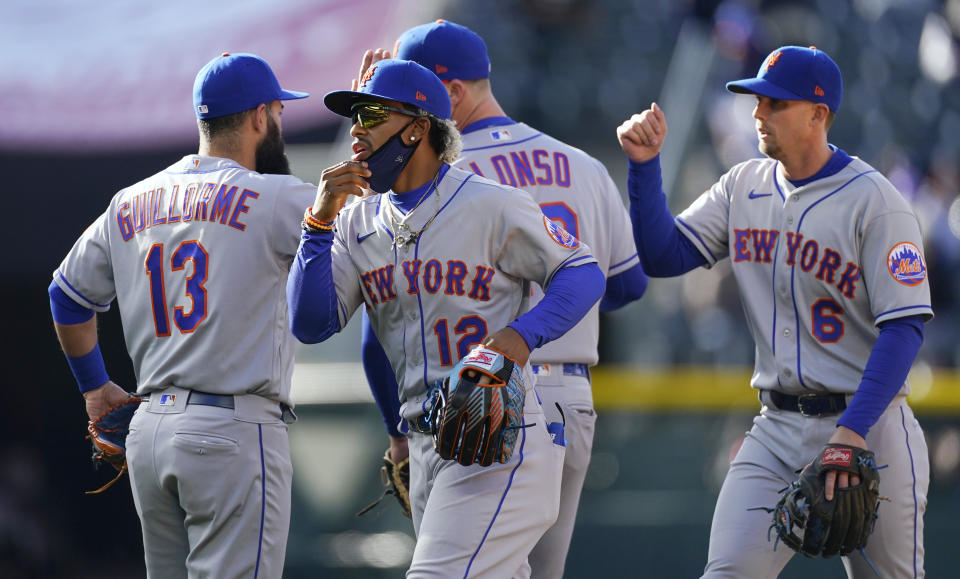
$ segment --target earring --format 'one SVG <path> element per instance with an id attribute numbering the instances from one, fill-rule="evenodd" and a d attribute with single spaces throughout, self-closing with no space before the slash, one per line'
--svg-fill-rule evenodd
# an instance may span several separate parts
<path id="1" fill-rule="evenodd" d="M 414 141 L 415 139 L 414 135 L 413 137 L 412 135 L 410 138 L 411 141 Z"/>

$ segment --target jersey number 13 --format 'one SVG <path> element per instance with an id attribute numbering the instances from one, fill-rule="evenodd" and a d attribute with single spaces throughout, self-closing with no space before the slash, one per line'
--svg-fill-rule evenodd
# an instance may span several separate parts
<path id="1" fill-rule="evenodd" d="M 187 313 L 182 305 L 173 308 L 174 322 L 181 334 L 193 332 L 206 316 L 207 302 L 205 283 L 208 269 L 208 253 L 197 240 L 183 241 L 173 252 L 170 258 L 170 269 L 174 272 L 184 270 L 188 262 L 192 262 L 192 271 L 185 281 L 185 295 L 190 298 L 192 306 Z M 158 243 L 151 246 L 145 261 L 145 269 L 150 282 L 150 296 L 157 337 L 170 336 L 170 325 L 166 299 L 166 291 L 164 283 L 164 244 Z"/>

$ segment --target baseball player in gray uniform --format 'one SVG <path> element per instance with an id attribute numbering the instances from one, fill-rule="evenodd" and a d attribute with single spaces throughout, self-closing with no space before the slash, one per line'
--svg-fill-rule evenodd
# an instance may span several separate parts
<path id="1" fill-rule="evenodd" d="M 96 313 L 106 311 L 116 297 L 123 323 L 125 341 L 137 378 L 137 393 L 144 398 L 131 423 L 126 450 L 133 494 L 142 529 L 148 578 L 208 577 L 278 578 L 282 574 L 290 517 L 292 472 L 287 431 L 295 341 L 289 331 L 285 291 L 287 274 L 299 241 L 297 231 L 305 208 L 313 202 L 317 188 L 290 175 L 281 137 L 282 100 L 306 98 L 306 93 L 282 90 L 268 63 L 251 54 L 224 54 L 204 65 L 195 79 L 194 103 L 200 134 L 199 154 L 188 155 L 166 169 L 115 194 L 105 212 L 87 228 L 56 271 L 49 291 L 56 331 L 84 398 L 90 419 L 127 397 L 127 393 L 108 378 L 97 342 Z"/>
<path id="2" fill-rule="evenodd" d="M 738 164 L 673 220 L 662 192 L 658 155 L 667 133 L 666 117 L 657 104 L 624 122 L 616 132 L 630 162 L 629 185 L 634 230 L 644 267 L 651 276 L 673 276 L 729 257 L 757 352 L 751 386 L 757 390 L 763 407 L 730 466 L 716 504 L 704 577 L 773 577 L 781 571 L 795 552 L 768 540 L 769 512 L 754 507 L 773 507 L 781 491 L 827 442 L 873 450 L 881 473 L 879 517 L 864 555 L 855 551 L 842 559 L 849 577 L 874 577 L 871 560 L 882 577 L 923 577 L 923 523 L 929 478 L 928 454 L 923 433 L 905 399 L 910 390 L 906 377 L 922 342 L 924 321 L 933 317 L 918 218 L 896 188 L 873 167 L 828 143 L 827 132 L 842 101 L 841 71 L 824 51 L 788 45 L 771 52 L 755 77 L 726 84 L 729 91 L 756 95 L 754 116 L 762 157 Z M 839 489 L 859 483 L 832 469 L 826 473 L 827 500 Z"/>
<path id="3" fill-rule="evenodd" d="M 582 151 L 508 117 L 492 93 L 489 77 L 491 65 L 484 39 L 468 28 L 442 19 L 406 30 L 395 43 L 393 57 L 414 61 L 434 72 L 444 83 L 452 102 L 452 117 L 463 136 L 463 153 L 453 165 L 509 186 L 520 188 L 531 194 L 545 215 L 563 226 L 565 230 L 587 244 L 607 278 L 606 293 L 578 324 L 561 337 L 533 351 L 530 359 L 536 379 L 536 388 L 549 423 L 564 425 L 566 446 L 559 517 L 531 554 L 532 577 L 561 578 L 573 531 L 579 501 L 591 455 L 596 416 L 593 404 L 589 368 L 598 363 L 599 312 L 613 310 L 642 297 L 648 281 L 640 264 L 632 237 L 630 219 L 618 190 L 603 164 Z M 396 384 L 389 372 L 377 369 L 383 357 L 369 344 L 376 339 L 366 334 L 363 352 L 367 375 L 372 377 L 371 388 L 378 399 L 396 394 Z M 396 414 L 390 404 L 380 404 L 391 412 L 385 419 L 390 436 L 399 437 Z M 366 53 L 364 66 L 390 56 L 389 52 L 379 50 Z M 530 306 L 535 305 L 543 295 L 541 287 L 534 285 Z M 394 441 L 390 452 L 395 452 L 398 442 Z"/>
<path id="4" fill-rule="evenodd" d="M 336 91 L 325 96 L 325 103 L 333 112 L 353 118 L 353 158 L 325 170 L 288 283 L 292 331 L 302 342 L 318 343 L 341 329 L 361 304 L 367 308 L 373 328 L 400 384 L 401 415 L 410 427 L 409 444 L 412 515 L 417 542 L 407 577 L 529 577 L 528 553 L 557 516 L 564 447 L 551 440 L 537 396 L 527 395 L 522 428 L 510 461 L 483 466 L 441 459 L 423 425 L 428 385 L 445 377 L 474 346 L 482 343 L 521 364 L 528 390 L 534 383 L 528 353 L 572 328 L 604 293 L 604 277 L 587 247 L 544 215 L 529 195 L 448 165 L 460 154 L 460 136 L 450 119 L 451 105 L 444 85 L 432 72 L 411 61 L 391 59 L 372 64 L 360 80 L 357 91 Z M 547 288 L 543 301 L 522 314 L 531 281 Z M 365 188 L 379 193 L 343 207 L 348 195 L 363 196 Z"/>

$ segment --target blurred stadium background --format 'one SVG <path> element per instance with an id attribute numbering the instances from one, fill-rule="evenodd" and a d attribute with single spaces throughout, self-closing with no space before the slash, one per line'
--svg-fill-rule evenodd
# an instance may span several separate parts
<path id="1" fill-rule="evenodd" d="M 910 199 L 922 222 L 936 315 L 912 375 L 914 408 L 929 437 L 932 471 L 926 538 L 928 576 L 943 577 L 956 574 L 955 521 L 960 515 L 960 236 L 960 85 L 958 79 L 960 0 L 491 0 L 476 2 L 449 0 L 236 0 L 78 3 L 65 0 L 8 0 L 0 5 L 0 165 L 11 210 L 4 233 L 10 263 L 0 271 L 3 302 L 11 313 L 5 343 L 0 485 L 0 575 L 6 578 L 144 577 L 139 528 L 127 484 L 95 497 L 82 494 L 106 480 L 87 461 L 83 410 L 50 325 L 45 289 L 60 259 L 116 190 L 154 172 L 197 148 L 189 95 L 195 71 L 220 51 L 255 52 L 270 61 L 285 87 L 312 92 L 313 97 L 287 106 L 284 126 L 294 173 L 316 183 L 321 169 L 347 155 L 346 126 L 322 107 L 322 94 L 348 85 L 364 48 L 391 47 L 399 31 L 441 17 L 469 26 L 486 38 L 492 61 L 494 90 L 508 114 L 584 149 L 604 161 L 625 195 L 625 164 L 613 128 L 655 99 L 668 114 L 671 134 L 662 158 L 669 201 L 675 212 L 684 207 L 730 166 L 757 153 L 750 114 L 752 99 L 727 94 L 724 81 L 753 74 L 769 50 L 783 44 L 816 45 L 834 56 L 844 73 L 845 97 L 830 141 L 878 167 Z M 731 451 L 759 406 L 747 385 L 753 350 L 727 267 L 653 282 L 643 300 L 602 318 L 601 363 L 595 374 L 595 396 L 600 415 L 593 458 L 568 565 L 568 577 L 697 577 L 704 563 L 712 508 Z M 353 514 L 380 493 L 376 471 L 387 439 L 359 368 L 357 320 L 328 344 L 301 349 L 294 382 L 300 422 L 290 429 L 295 464 L 294 509 L 285 577 L 400 577 L 413 547 L 412 529 L 392 504 L 358 519 Z M 103 350 L 113 379 L 132 388 L 133 377 L 120 334 L 119 315 L 102 315 Z M 795 559 L 781 577 L 844 577 L 841 564 Z"/>

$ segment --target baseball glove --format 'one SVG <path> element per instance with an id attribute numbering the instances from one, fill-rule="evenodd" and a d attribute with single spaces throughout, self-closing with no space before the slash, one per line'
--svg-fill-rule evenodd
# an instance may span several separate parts
<path id="1" fill-rule="evenodd" d="M 773 510 L 773 526 L 780 540 L 792 549 L 809 557 L 843 555 L 864 548 L 876 522 L 879 502 L 879 476 L 873 453 L 865 449 L 839 444 L 827 444 L 813 462 L 800 471 L 799 478 L 785 489 L 782 497 Z M 859 476 L 860 484 L 844 488 L 836 488 L 833 500 L 827 501 L 824 494 L 825 476 L 828 470 L 844 471 Z"/>
<path id="2" fill-rule="evenodd" d="M 521 369 L 516 363 L 497 351 L 478 345 L 454 367 L 450 374 L 440 385 L 436 418 L 433 422 L 435 447 L 442 458 L 456 461 L 465 466 L 478 462 L 482 466 L 490 466 L 495 460 L 505 464 L 511 458 L 519 430 L 522 426 L 525 389 Z M 479 383 L 484 375 L 492 381 L 486 385 Z M 476 371 L 471 379 L 470 370 Z"/>
<path id="3" fill-rule="evenodd" d="M 132 395 L 124 401 L 110 408 L 94 420 L 89 421 L 87 438 L 91 439 L 92 449 L 92 459 L 96 468 L 104 463 L 108 463 L 119 472 L 114 479 L 95 491 L 87 491 L 86 494 L 97 494 L 111 487 L 126 471 L 125 446 L 131 420 L 141 401 L 140 397 Z"/>
<path id="4" fill-rule="evenodd" d="M 400 505 L 402 512 L 407 518 L 411 518 L 411 510 L 409 494 L 410 468 L 409 457 L 397 462 L 392 461 L 389 447 L 384 454 L 381 470 L 381 481 L 386 488 L 380 498 L 358 512 L 356 516 L 361 516 L 372 509 L 388 495 L 394 495 Z"/>

